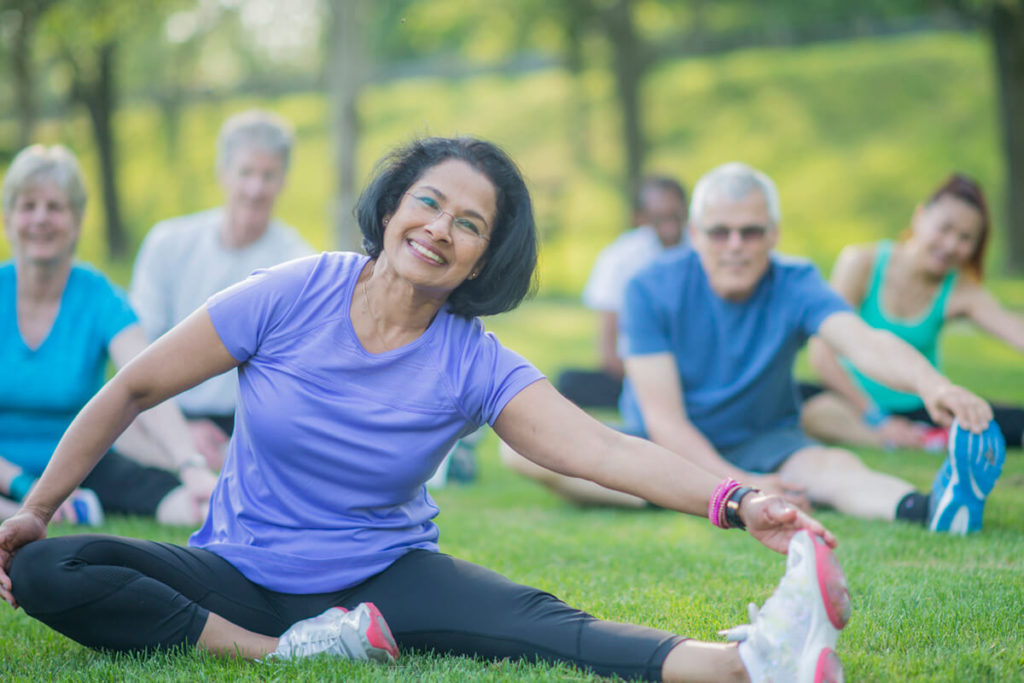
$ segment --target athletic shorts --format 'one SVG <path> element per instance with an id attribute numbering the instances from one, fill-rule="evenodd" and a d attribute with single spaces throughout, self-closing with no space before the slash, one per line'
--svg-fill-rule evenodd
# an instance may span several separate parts
<path id="1" fill-rule="evenodd" d="M 770 473 L 776 471 L 791 455 L 804 448 L 822 445 L 807 436 L 799 426 L 778 428 L 774 430 L 762 433 L 736 446 L 718 449 L 719 454 L 730 463 L 744 470 L 756 473 Z"/>

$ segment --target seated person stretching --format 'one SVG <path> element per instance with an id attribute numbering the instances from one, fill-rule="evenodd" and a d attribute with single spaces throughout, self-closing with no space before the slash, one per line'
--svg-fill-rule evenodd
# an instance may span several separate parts
<path id="1" fill-rule="evenodd" d="M 273 217 L 275 203 L 285 184 L 293 143 L 290 125 L 270 113 L 254 110 L 234 115 L 223 124 L 217 143 L 216 174 L 224 194 L 224 206 L 162 221 L 152 228 L 141 245 L 134 266 L 130 291 L 131 301 L 149 341 L 155 340 L 203 304 L 209 296 L 247 277 L 252 271 L 310 254 L 313 250 L 294 229 Z M 176 401 L 188 419 L 196 447 L 216 470 L 221 466 L 227 438 L 233 428 L 237 379 L 234 369 L 183 393 Z"/>
<path id="2" fill-rule="evenodd" d="M 862 370 L 898 388 L 917 393 L 937 423 L 948 425 L 957 417 L 969 447 L 953 465 L 969 461 L 982 470 L 978 476 L 993 484 L 1002 463 L 974 462 L 975 449 L 992 416 L 989 404 L 945 379 L 918 352 L 892 334 L 868 327 L 826 283 L 809 262 L 772 253 L 779 236 L 779 201 L 773 181 L 746 165 L 732 162 L 710 171 L 696 184 L 690 211 L 691 248 L 664 256 L 636 276 L 628 285 L 623 320 L 627 377 L 620 408 L 628 430 L 641 434 L 716 474 L 753 481 L 765 489 L 783 491 L 793 486 L 811 502 L 859 517 L 946 524 L 949 501 L 931 506 L 929 497 L 899 478 L 869 469 L 849 450 L 823 447 L 804 435 L 798 423 L 799 404 L 792 373 L 796 353 L 814 333 Z M 542 470 L 502 449 L 507 462 L 579 502 L 643 505 L 642 501 Z M 984 495 L 970 501 L 970 529 L 979 528 Z M 937 482 L 935 492 L 940 496 L 948 484 Z M 963 507 L 962 493 L 958 488 L 955 503 Z"/>
<path id="3" fill-rule="evenodd" d="M 832 285 L 870 326 L 892 332 L 920 351 L 934 366 L 938 366 L 940 336 L 948 320 L 966 319 L 1024 353 L 1024 316 L 1006 309 L 983 284 L 983 264 L 990 229 L 987 203 L 979 184 L 964 175 L 953 174 L 914 211 L 906 237 L 901 241 L 847 247 L 840 253 L 832 273 Z M 808 434 L 821 440 L 858 446 L 919 448 L 927 446 L 928 435 L 935 433 L 932 419 L 918 395 L 892 390 L 839 359 L 828 344 L 812 337 L 809 348 L 811 363 L 827 388 L 800 385 L 805 398 L 801 421 Z M 1024 434 L 1024 406 L 993 405 L 993 414 L 1008 446 L 1020 448 Z"/>
<path id="4" fill-rule="evenodd" d="M 600 313 L 598 337 L 601 361 L 600 370 L 566 369 L 558 376 L 557 387 L 561 393 L 578 405 L 586 407 L 616 407 L 621 390 L 624 370 L 618 347 L 618 323 L 626 286 L 630 278 L 666 250 L 677 246 L 681 243 L 687 218 L 687 192 L 676 179 L 666 176 L 649 176 L 641 179 L 633 201 L 633 228 L 623 233 L 599 253 L 584 289 L 582 297 L 585 307 Z"/>
<path id="5" fill-rule="evenodd" d="M 121 368 L 146 346 L 145 338 L 123 292 L 92 267 L 73 261 L 87 197 L 78 162 L 67 148 L 36 145 L 19 152 L 3 179 L 2 202 L 5 234 L 12 245 L 13 259 L 0 265 L 0 517 L 9 516 L 47 466 L 62 435 L 82 407 L 101 388 L 108 359 Z M 160 455 L 162 468 L 145 466 L 115 450 L 107 453 L 81 483 L 98 497 L 98 504 L 73 505 L 78 522 L 95 523 L 104 511 L 151 516 L 164 523 L 195 525 L 200 522 L 216 478 L 191 447 L 184 420 L 172 403 L 142 416 L 135 429 Z M 75 494 L 75 503 L 95 502 L 93 495 Z"/>

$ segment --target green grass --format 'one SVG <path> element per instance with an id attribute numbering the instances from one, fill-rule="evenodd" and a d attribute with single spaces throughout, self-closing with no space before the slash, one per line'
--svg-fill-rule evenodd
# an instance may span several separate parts
<path id="1" fill-rule="evenodd" d="M 480 481 L 470 486 L 455 486 L 437 492 L 442 550 L 546 590 L 602 618 L 634 622 L 713 641 L 718 630 L 744 621 L 747 601 L 763 602 L 784 572 L 784 560 L 740 532 L 720 532 L 703 520 L 665 511 L 627 511 L 574 508 L 538 486 L 505 470 L 496 459 L 496 438 L 491 434 L 481 443 Z M 851 681 L 973 681 L 1018 680 L 1024 675 L 1024 532 L 1024 454 L 1013 450 L 986 510 L 985 532 L 965 539 L 932 534 L 915 527 L 855 520 L 822 510 L 818 516 L 840 539 L 838 555 L 848 576 L 855 613 L 838 646 Z M 0 680 L 289 680 L 293 679 L 462 681 L 467 680 L 591 680 L 573 669 L 514 662 L 488 663 L 465 658 L 410 655 L 395 670 L 323 660 L 268 666 L 189 653 L 164 654 L 148 658 L 111 657 L 89 651 L 18 612 L 0 608 Z M 597 320 L 574 302 L 531 301 L 516 311 L 486 321 L 506 345 L 524 354 L 550 375 L 566 364 L 586 364 L 595 358 L 589 339 Z M 1024 403 L 1019 357 L 994 340 L 964 328 L 951 333 L 945 351 L 951 374 L 988 396 Z M 921 453 L 862 451 L 870 465 L 899 475 L 926 489 L 941 458 Z M 187 530 L 162 528 L 140 519 L 113 519 L 101 531 L 174 542 L 186 541 Z M 1024 304 L 1020 291 L 1012 303 Z"/>

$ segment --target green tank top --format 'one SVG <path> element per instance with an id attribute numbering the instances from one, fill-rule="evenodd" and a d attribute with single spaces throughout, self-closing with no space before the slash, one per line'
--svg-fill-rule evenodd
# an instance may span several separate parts
<path id="1" fill-rule="evenodd" d="M 957 271 L 950 272 L 944 279 L 929 309 L 914 319 L 897 318 L 886 313 L 882 306 L 882 294 L 884 279 L 894 245 L 888 240 L 878 244 L 868 291 L 858 311 L 863 320 L 873 327 L 891 332 L 913 346 L 936 368 L 939 363 L 939 335 L 943 325 L 947 299 L 955 284 Z M 895 391 L 865 376 L 844 360 L 844 365 L 856 383 L 881 410 L 889 413 L 910 411 L 923 407 L 923 403 L 916 395 Z"/>

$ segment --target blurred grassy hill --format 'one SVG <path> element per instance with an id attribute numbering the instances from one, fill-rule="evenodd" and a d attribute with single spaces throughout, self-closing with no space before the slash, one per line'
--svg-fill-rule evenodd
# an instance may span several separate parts
<path id="1" fill-rule="evenodd" d="M 987 45 L 975 36 L 932 33 L 785 49 L 751 49 L 722 56 L 666 62 L 646 81 L 643 94 L 651 151 L 649 170 L 678 174 L 689 187 L 701 173 L 722 162 L 741 159 L 762 168 L 779 182 L 784 220 L 781 250 L 808 256 L 827 271 L 842 245 L 899 234 L 917 202 L 953 168 L 976 175 L 990 192 L 998 226 L 988 265 L 993 273 L 1001 269 L 1000 215 L 1002 164 L 998 148 L 993 86 Z M 364 129 L 358 153 L 364 176 L 387 149 L 418 134 L 473 134 L 501 143 L 518 160 L 531 184 L 544 237 L 540 275 L 542 296 L 577 297 L 597 252 L 627 225 L 628 207 L 619 189 L 622 151 L 611 77 L 597 70 L 584 74 L 584 86 L 590 101 L 588 118 L 589 160 L 578 162 L 571 152 L 570 82 L 562 70 L 546 70 L 515 74 L 478 76 L 461 80 L 413 79 L 369 86 L 360 106 Z M 246 107 L 261 106 L 278 111 L 296 124 L 297 144 L 290 181 L 279 203 L 279 216 L 297 227 L 318 248 L 331 248 L 329 191 L 334 181 L 325 97 L 315 92 L 269 100 L 230 100 L 194 103 L 186 109 L 177 143 L 171 144 L 156 107 L 145 103 L 126 104 L 118 116 L 123 210 L 135 244 L 156 220 L 214 205 L 221 200 L 213 172 L 214 138 L 223 118 Z M 79 254 L 126 284 L 131 263 L 108 263 L 103 246 L 95 154 L 84 116 L 42 122 L 39 141 L 69 144 L 83 160 L 92 194 Z M 0 136 L 13 138 L 13 120 L 0 121 Z M 9 246 L 2 244 L 0 258 L 9 256 Z"/>

